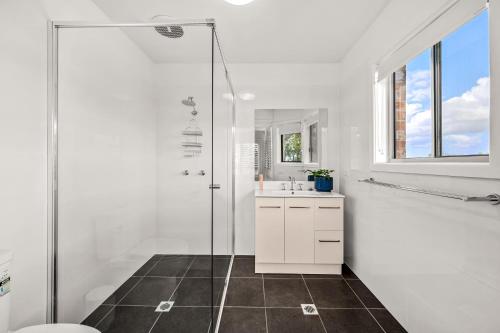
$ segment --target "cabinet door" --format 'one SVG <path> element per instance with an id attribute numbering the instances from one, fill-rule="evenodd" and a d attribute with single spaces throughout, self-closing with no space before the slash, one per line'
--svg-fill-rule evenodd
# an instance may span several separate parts
<path id="1" fill-rule="evenodd" d="M 343 264 L 343 231 L 315 231 L 315 264 Z"/>
<path id="2" fill-rule="evenodd" d="M 315 201 L 315 211 L 314 226 L 315 230 L 343 230 L 343 199 L 339 198 L 316 198 Z"/>
<path id="3" fill-rule="evenodd" d="M 284 198 L 256 198 L 256 209 L 255 216 L 256 230 L 255 243 L 256 263 L 284 263 Z"/>
<path id="4" fill-rule="evenodd" d="M 308 198 L 285 198 L 285 263 L 314 263 L 314 229 L 313 225 L 314 215 L 314 199 Z"/>

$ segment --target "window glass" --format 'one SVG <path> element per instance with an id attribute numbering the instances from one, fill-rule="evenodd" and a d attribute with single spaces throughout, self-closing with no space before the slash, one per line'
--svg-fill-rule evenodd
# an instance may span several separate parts
<path id="1" fill-rule="evenodd" d="M 395 158 L 399 159 L 406 158 L 431 157 L 433 153 L 433 134 L 432 113 L 431 109 L 432 103 L 432 63 L 431 50 L 429 48 L 394 73 L 394 144 Z"/>
<path id="2" fill-rule="evenodd" d="M 442 156 L 471 155 L 484 155 L 489 153 L 489 129 L 490 95 L 489 47 L 488 24 L 488 10 L 484 12 L 445 38 L 441 43 L 442 97 Z"/>
<path id="3" fill-rule="evenodd" d="M 302 162 L 302 142 L 301 133 L 292 133 L 286 134 L 281 135 L 281 150 L 282 162 Z"/>

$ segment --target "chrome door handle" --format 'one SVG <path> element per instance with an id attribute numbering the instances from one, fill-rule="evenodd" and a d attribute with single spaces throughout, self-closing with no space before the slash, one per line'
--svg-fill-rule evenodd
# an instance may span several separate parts
<path id="1" fill-rule="evenodd" d="M 340 207 L 334 207 L 322 206 L 317 207 L 320 209 L 340 209 Z"/>
<path id="2" fill-rule="evenodd" d="M 289 208 L 301 209 L 305 209 L 310 208 L 312 207 L 304 206 L 289 206 Z"/>
<path id="3" fill-rule="evenodd" d="M 339 240 L 319 240 L 320 243 L 338 243 L 341 241 Z"/>
<path id="4" fill-rule="evenodd" d="M 261 206 L 258 208 L 275 208 L 278 209 L 282 207 L 280 206 Z"/>
<path id="5" fill-rule="evenodd" d="M 209 189 L 220 189 L 221 187 L 221 185 L 219 184 L 210 184 L 209 187 Z"/>

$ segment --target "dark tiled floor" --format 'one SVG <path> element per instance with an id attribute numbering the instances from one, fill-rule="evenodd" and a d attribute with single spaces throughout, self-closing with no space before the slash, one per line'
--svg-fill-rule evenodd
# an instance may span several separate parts
<path id="1" fill-rule="evenodd" d="M 233 308 L 229 307 L 224 309 L 223 314 L 219 329 L 219 332 L 244 333 L 266 333 L 266 319 L 265 308 L 252 308 L 248 307 L 238 308 Z"/>
<path id="2" fill-rule="evenodd" d="M 370 291 L 347 266 L 343 266 L 342 275 L 259 274 L 255 274 L 253 266 L 255 263 L 253 257 L 246 257 L 237 256 L 234 261 L 220 326 L 219 333 L 251 333 L 258 332 L 277 333 L 281 332 L 294 333 L 369 333 L 373 332 L 388 333 L 399 333 L 406 332 Z M 307 316 L 303 314 L 299 304 L 313 303 L 318 307 L 319 315 L 315 316 Z"/>
<path id="3" fill-rule="evenodd" d="M 214 270 L 216 278 L 212 279 L 211 274 L 212 260 L 211 256 L 173 255 L 154 255 L 129 279 L 122 285 L 100 306 L 84 320 L 83 324 L 94 327 L 105 333 L 159 333 L 163 332 L 182 333 L 207 333 L 212 326 L 212 316 L 211 312 L 212 298 L 217 305 L 221 303 L 225 278 L 229 268 L 230 256 L 214 256 Z M 161 301 L 174 301 L 174 306 L 170 312 L 160 313 L 154 311 Z M 214 312 L 214 318 L 217 318 L 218 306 Z"/>
<path id="4" fill-rule="evenodd" d="M 174 307 L 170 312 L 162 315 L 150 333 L 163 333 L 167 332 L 184 333 L 207 333 L 210 326 L 211 318 L 209 307 Z"/>
<path id="5" fill-rule="evenodd" d="M 356 295 L 351 289 L 344 279 L 307 279 L 306 283 L 316 306 L 319 308 L 363 308 L 363 306 Z"/>
<path id="6" fill-rule="evenodd" d="M 264 307 L 263 282 L 261 278 L 231 278 L 229 284 L 226 296 L 225 305 L 230 306 Z"/>
<path id="7" fill-rule="evenodd" d="M 266 309 L 269 333 L 278 333 L 282 332 L 293 333 L 325 333 L 319 316 L 305 316 L 300 308 L 270 308 Z"/>
<path id="8" fill-rule="evenodd" d="M 396 320 L 348 267 L 344 266 L 342 275 L 258 274 L 254 272 L 255 259 L 250 256 L 235 256 L 219 329 L 219 333 L 335 333 L 397 333 L 406 332 Z M 160 333 L 164 332 L 181 333 L 208 333 L 214 329 L 211 312 L 212 296 L 216 304 L 221 304 L 225 278 L 231 260 L 226 256 L 217 256 L 213 259 L 207 256 L 155 255 L 109 297 L 106 301 L 84 320 L 83 324 L 97 328 L 104 333 Z M 305 317 L 299 305 L 304 303 L 315 303 L 320 315 Z M 173 309 L 167 313 L 156 313 L 155 309 L 159 301 L 175 301 Z M 214 265 L 214 279 L 211 275 L 212 260 Z M 219 307 L 214 310 L 213 318 L 217 317 Z"/>
<path id="9" fill-rule="evenodd" d="M 302 304 L 307 304 L 312 303 L 312 300 L 303 279 L 299 278 L 293 279 L 289 278 L 287 279 L 265 279 L 264 281 L 265 301 L 266 307 L 298 307 Z"/>
<path id="10" fill-rule="evenodd" d="M 125 332 L 130 333 L 139 333 L 148 332 L 160 314 L 154 312 L 155 307 L 140 307 L 120 306 L 116 306 L 100 322 L 96 327 L 99 331 L 109 333 L 121 333 Z"/>

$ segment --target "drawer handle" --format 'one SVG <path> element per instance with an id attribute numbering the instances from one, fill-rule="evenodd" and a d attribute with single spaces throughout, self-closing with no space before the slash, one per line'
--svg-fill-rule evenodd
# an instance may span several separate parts
<path id="1" fill-rule="evenodd" d="M 338 243 L 342 241 L 339 240 L 319 240 L 320 243 Z"/>
<path id="2" fill-rule="evenodd" d="M 323 206 L 319 206 L 320 209 L 340 209 L 340 207 L 333 207 Z"/>
<path id="3" fill-rule="evenodd" d="M 310 208 L 312 207 L 306 206 L 289 206 L 289 208 L 298 209 L 303 209 Z"/>
<path id="4" fill-rule="evenodd" d="M 258 208 L 273 208 L 278 209 L 282 207 L 280 206 L 261 206 Z"/>

